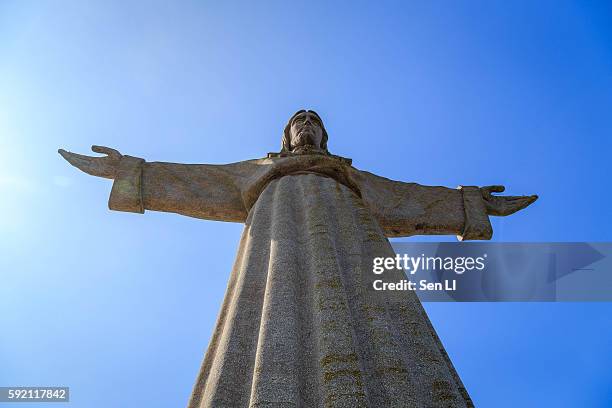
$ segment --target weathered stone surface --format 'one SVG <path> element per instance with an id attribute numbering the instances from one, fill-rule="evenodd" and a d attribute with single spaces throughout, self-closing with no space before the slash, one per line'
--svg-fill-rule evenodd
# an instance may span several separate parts
<path id="1" fill-rule="evenodd" d="M 142 213 L 146 210 L 172 212 L 197 218 L 246 223 L 220 314 L 188 407 L 468 407 L 473 405 L 414 292 L 372 292 L 372 257 L 395 255 L 386 237 L 422 234 L 455 234 L 461 239 L 490 239 L 492 231 L 488 215 L 508 215 L 528 206 L 537 196 L 505 197 L 490 194 L 503 191 L 502 186 L 446 188 L 394 181 L 353 168 L 349 159 L 331 155 L 327 149 L 328 136 L 317 113 L 299 110 L 285 126 L 281 152 L 269 154 L 266 158 L 224 165 L 152 163 L 95 145 L 92 149 L 107 156 L 95 158 L 59 150 L 65 159 L 88 174 L 115 179 L 108 206 L 113 210 Z M 397 282 L 403 277 L 389 272 L 385 278 Z"/>
<path id="2" fill-rule="evenodd" d="M 315 174 L 300 174 L 279 178 L 269 183 L 249 213 L 221 312 L 189 404 L 189 408 L 204 407 L 462 407 L 470 406 L 469 399 L 414 293 L 406 292 L 389 297 L 369 291 L 373 256 L 394 256 L 393 252 L 379 225 L 356 193 L 333 179 Z"/>

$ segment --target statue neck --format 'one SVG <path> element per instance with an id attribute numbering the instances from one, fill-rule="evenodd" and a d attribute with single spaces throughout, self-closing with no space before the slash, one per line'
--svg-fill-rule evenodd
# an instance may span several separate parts
<path id="1" fill-rule="evenodd" d="M 329 153 L 327 150 L 323 150 L 315 148 L 312 146 L 301 146 L 290 151 L 282 151 L 277 153 L 275 152 L 268 153 L 267 158 L 283 157 L 287 157 L 307 155 L 322 155 L 330 157 L 341 161 L 348 165 L 352 165 L 352 159 L 334 155 Z"/>

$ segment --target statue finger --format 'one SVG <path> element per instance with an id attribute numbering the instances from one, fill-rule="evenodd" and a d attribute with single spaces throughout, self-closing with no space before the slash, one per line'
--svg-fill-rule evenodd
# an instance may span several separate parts
<path id="1" fill-rule="evenodd" d="M 496 193 L 500 193 L 504 191 L 505 191 L 505 187 L 502 185 L 489 185 L 491 186 L 487 186 L 483 187 L 484 190 L 489 193 L 495 192 Z"/>
<path id="2" fill-rule="evenodd" d="M 91 173 L 93 169 L 92 157 L 69 152 L 63 149 L 59 149 L 58 152 L 62 157 L 72 165 L 87 173 Z"/>
<path id="3" fill-rule="evenodd" d="M 91 148 L 91 150 L 97 153 L 103 154 L 107 154 L 108 156 L 115 157 L 119 157 L 122 155 L 115 149 L 104 146 L 94 145 Z"/>
<path id="4" fill-rule="evenodd" d="M 538 195 L 532 195 L 530 196 L 506 196 L 502 198 L 504 198 L 506 202 L 510 203 L 515 202 L 527 202 L 530 204 L 538 199 Z"/>
<path id="5" fill-rule="evenodd" d="M 517 202 L 522 201 L 526 198 L 528 198 L 525 196 L 499 196 L 497 197 L 501 198 L 507 203 Z"/>
<path id="6" fill-rule="evenodd" d="M 58 148 L 58 153 L 66 160 L 68 161 L 68 158 L 70 154 L 69 152 L 65 150 L 60 148 L 59 150 Z"/>
<path id="7" fill-rule="evenodd" d="M 526 202 L 527 200 L 527 205 L 529 205 L 536 201 L 539 198 L 538 195 L 532 195 L 530 196 L 525 196 Z"/>
<path id="8" fill-rule="evenodd" d="M 537 200 L 538 196 L 533 194 L 532 196 L 510 197 L 510 199 L 506 201 L 507 215 L 513 214 L 514 213 L 525 208 Z"/>

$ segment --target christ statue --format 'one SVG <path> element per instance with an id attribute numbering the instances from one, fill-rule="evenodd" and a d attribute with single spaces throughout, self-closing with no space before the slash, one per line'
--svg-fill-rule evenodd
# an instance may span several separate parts
<path id="1" fill-rule="evenodd" d="M 218 318 L 188 404 L 188 408 L 221 407 L 233 408 L 346 407 L 469 407 L 473 404 L 413 290 L 386 295 L 375 292 L 369 286 L 373 257 L 395 257 L 387 237 L 402 237 L 425 234 L 455 235 L 461 240 L 489 240 L 493 234 L 489 216 L 506 216 L 529 206 L 538 196 L 499 196 L 502 186 L 448 188 L 395 181 L 353 167 L 350 160 L 328 152 L 328 135 L 319 114 L 301 109 L 290 118 L 283 132 L 281 151 L 263 158 L 222 165 L 149 162 L 106 147 L 93 146 L 91 150 L 106 156 L 92 157 L 58 150 L 70 164 L 89 174 L 114 180 L 109 201 L 110 210 L 143 213 L 147 210 L 171 212 L 202 219 L 244 223 L 244 230 Z"/>

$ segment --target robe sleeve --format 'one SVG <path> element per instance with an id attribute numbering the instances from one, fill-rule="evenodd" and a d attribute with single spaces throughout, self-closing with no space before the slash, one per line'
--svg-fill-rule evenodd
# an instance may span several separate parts
<path id="1" fill-rule="evenodd" d="M 479 186 L 461 186 L 456 189 L 438 186 L 425 186 L 414 183 L 407 183 L 391 180 L 363 171 L 358 171 L 359 186 L 364 203 L 368 206 L 388 237 L 396 237 L 427 234 L 438 235 L 456 235 L 459 240 L 489 240 L 492 235 L 492 229 Z"/>
<path id="2" fill-rule="evenodd" d="M 241 186 L 249 171 L 249 161 L 224 165 L 182 164 L 155 162 L 146 162 L 142 159 L 129 156 L 123 156 L 114 182 L 109 200 L 109 209 L 114 210 L 141 213 L 147 210 L 170 212 L 203 219 L 236 222 L 244 222 L 248 212 L 242 199 Z"/>

